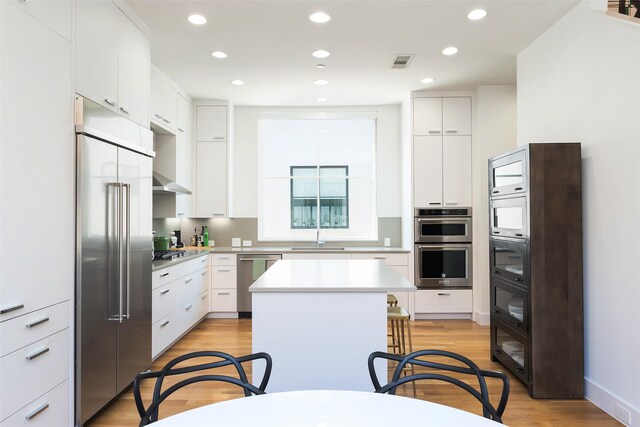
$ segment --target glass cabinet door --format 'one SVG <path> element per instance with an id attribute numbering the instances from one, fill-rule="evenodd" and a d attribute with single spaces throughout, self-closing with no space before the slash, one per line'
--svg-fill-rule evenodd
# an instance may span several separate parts
<path id="1" fill-rule="evenodd" d="M 528 292 L 495 278 L 491 278 L 491 302 L 493 315 L 499 317 L 503 320 L 524 333 L 528 333 Z"/>
<path id="2" fill-rule="evenodd" d="M 528 382 L 529 376 L 529 347 L 525 339 L 514 332 L 499 322 L 494 322 L 492 326 L 492 353 L 494 357 L 498 359 L 508 367 L 513 370 L 515 374 L 519 376 L 523 381 Z"/>
<path id="3" fill-rule="evenodd" d="M 527 214 L 527 205 L 525 197 L 516 197 L 512 198 L 495 200 L 491 201 L 491 234 L 497 236 L 524 238 L 528 237 Z"/>
<path id="4" fill-rule="evenodd" d="M 506 240 L 495 238 L 490 238 L 490 255 L 491 275 L 501 277 L 523 285 L 529 285 L 528 272 L 527 243 L 510 240 Z"/>
<path id="5" fill-rule="evenodd" d="M 514 153 L 501 157 L 490 162 L 489 170 L 490 182 L 490 192 L 491 196 L 498 196 L 526 192 L 527 188 L 527 152 L 525 148 Z"/>

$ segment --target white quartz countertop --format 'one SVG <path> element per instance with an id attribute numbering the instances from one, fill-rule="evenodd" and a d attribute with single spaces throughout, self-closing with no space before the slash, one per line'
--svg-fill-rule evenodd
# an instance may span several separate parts
<path id="1" fill-rule="evenodd" d="M 252 247 L 209 247 L 210 253 L 243 253 L 254 254 L 293 253 L 378 253 L 410 253 L 410 250 L 399 247 L 335 247 L 329 246 L 318 248 L 312 246 L 304 247 L 293 247 L 289 246 L 279 247 L 265 247 L 256 246 Z"/>
<path id="2" fill-rule="evenodd" d="M 356 293 L 379 292 L 409 292 L 416 291 L 416 287 L 382 261 L 378 260 L 279 260 L 251 285 L 248 291 L 256 293 L 289 293 L 293 292 L 316 293 Z"/>

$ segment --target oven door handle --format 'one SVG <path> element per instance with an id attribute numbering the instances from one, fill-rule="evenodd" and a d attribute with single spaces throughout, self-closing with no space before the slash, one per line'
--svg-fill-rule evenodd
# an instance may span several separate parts
<path id="1" fill-rule="evenodd" d="M 471 221 L 471 217 L 455 217 L 443 218 L 439 217 L 437 218 L 416 218 L 414 219 L 418 222 L 428 222 L 445 223 L 456 222 L 461 223 L 459 222 L 467 223 Z"/>
<path id="2" fill-rule="evenodd" d="M 471 244 L 457 244 L 453 243 L 455 244 L 449 244 L 437 245 L 433 244 L 423 245 L 416 245 L 418 249 L 432 249 L 430 248 L 439 249 L 456 249 L 471 248 Z"/>

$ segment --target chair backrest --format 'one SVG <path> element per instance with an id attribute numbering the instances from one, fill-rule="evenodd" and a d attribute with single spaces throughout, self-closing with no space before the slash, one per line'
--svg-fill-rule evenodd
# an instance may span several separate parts
<path id="1" fill-rule="evenodd" d="M 478 400 L 482 405 L 484 417 L 502 423 L 502 416 L 506 407 L 510 390 L 509 378 L 503 373 L 499 371 L 482 370 L 473 362 L 467 358 L 455 353 L 439 350 L 420 350 L 404 356 L 381 352 L 374 352 L 369 356 L 368 365 L 370 376 L 376 393 L 384 393 L 395 394 L 397 387 L 403 384 L 415 381 L 428 380 L 435 380 L 450 383 L 458 386 L 466 391 Z M 399 377 L 407 365 L 420 366 L 445 371 L 475 376 L 478 381 L 479 391 L 457 378 L 439 373 L 418 373 Z M 380 358 L 398 362 L 391 381 L 383 386 L 379 383 L 374 367 L 375 360 Z M 485 377 L 501 379 L 502 385 L 502 392 L 498 406 L 494 407 L 490 402 Z M 457 366 L 424 359 L 429 356 L 451 358 L 467 366 Z"/>
<path id="2" fill-rule="evenodd" d="M 159 412 L 159 406 L 169 395 L 186 386 L 195 383 L 205 381 L 217 381 L 234 384 L 242 388 L 246 396 L 265 394 L 265 390 L 271 374 L 272 364 L 272 359 L 267 353 L 261 352 L 236 358 L 226 353 L 214 351 L 201 351 L 186 354 L 173 359 L 169 362 L 159 371 L 148 371 L 139 373 L 134 380 L 133 389 L 136 406 L 141 419 L 139 426 L 148 425 L 158 420 Z M 234 366 L 239 378 L 226 375 L 218 375 L 207 373 L 192 376 L 180 381 L 164 390 L 162 388 L 164 380 L 167 376 L 186 374 L 197 372 L 208 371 L 227 366 Z M 264 375 L 259 386 L 257 387 L 249 383 L 242 363 L 262 359 L 266 362 Z M 140 388 L 141 381 L 155 379 L 155 384 L 150 406 L 146 407 L 143 401 Z M 189 366 L 179 367 L 174 367 L 183 362 L 199 358 L 215 358 L 219 360 Z"/>

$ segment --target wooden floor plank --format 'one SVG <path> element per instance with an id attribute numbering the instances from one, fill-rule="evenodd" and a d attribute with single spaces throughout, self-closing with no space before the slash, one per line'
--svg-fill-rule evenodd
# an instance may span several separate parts
<path id="1" fill-rule="evenodd" d="M 503 422 L 514 427 L 596 427 L 621 426 L 618 422 L 587 400 L 551 400 L 531 399 L 524 385 L 510 374 L 511 391 Z M 490 361 L 489 340 L 489 328 L 471 321 L 459 320 L 419 320 L 411 323 L 414 349 L 440 349 L 459 353 L 471 359 L 484 369 L 503 369 L 501 365 Z M 152 369 L 158 369 L 173 358 L 185 353 L 202 350 L 214 350 L 226 352 L 237 356 L 251 353 L 251 319 L 206 319 L 179 341 L 154 363 Z M 242 397 L 242 393 L 237 387 L 229 385 L 200 383 L 190 386 L 174 395 L 162 405 L 161 418 L 206 404 Z M 452 385 L 431 382 L 418 384 L 416 397 L 480 414 L 482 409 L 477 401 L 465 395 L 464 391 Z M 137 426 L 139 421 L 131 390 L 127 390 L 89 425 L 93 427 L 114 427 Z M 499 383 L 489 382 L 490 395 L 499 398 Z M 409 396 L 414 395 L 410 386 L 404 386 L 397 394 Z M 151 391 L 148 385 L 142 389 L 146 397 Z"/>

